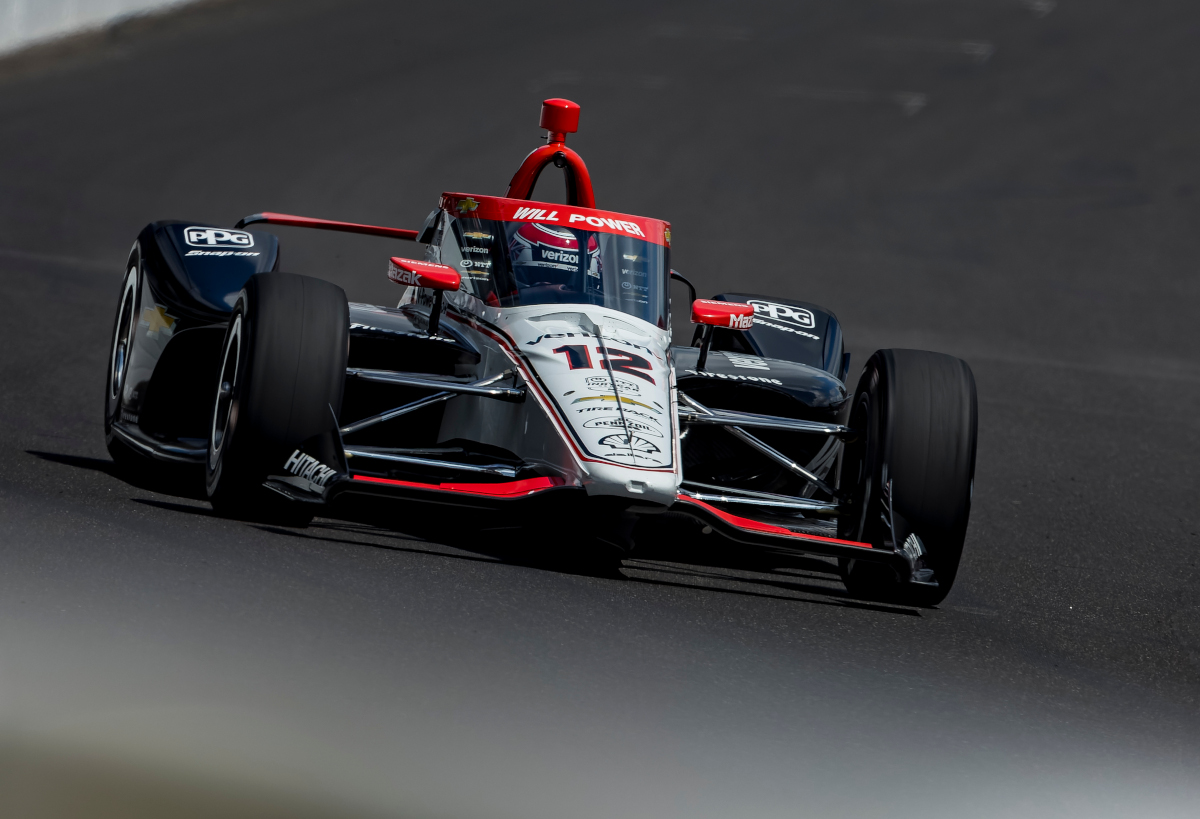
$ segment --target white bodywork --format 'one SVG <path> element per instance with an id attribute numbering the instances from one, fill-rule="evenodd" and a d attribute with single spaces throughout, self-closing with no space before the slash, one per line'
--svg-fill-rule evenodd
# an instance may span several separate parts
<path id="1" fill-rule="evenodd" d="M 529 391 L 525 403 L 508 404 L 464 395 L 448 402 L 438 440 L 466 439 L 499 446 L 585 490 L 592 496 L 620 496 L 636 502 L 669 505 L 676 500 L 682 472 L 678 438 L 675 379 L 670 360 L 670 332 L 619 311 L 595 305 L 554 304 L 492 309 L 464 292 L 449 293 L 446 320 L 467 334 L 483 355 L 477 375 L 482 379 L 514 368 Z M 418 292 L 412 287 L 403 301 L 415 301 Z"/>

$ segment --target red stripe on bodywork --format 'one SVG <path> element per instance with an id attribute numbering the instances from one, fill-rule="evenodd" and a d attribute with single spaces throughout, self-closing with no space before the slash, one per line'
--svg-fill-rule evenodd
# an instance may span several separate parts
<path id="1" fill-rule="evenodd" d="M 430 484 L 360 475 L 352 475 L 353 481 L 423 489 L 493 497 L 510 497 L 528 494 L 564 485 L 566 481 L 557 477 L 541 477 L 501 483 L 452 483 Z"/>
<path id="2" fill-rule="evenodd" d="M 739 528 L 747 530 L 789 536 L 804 540 L 817 541 L 864 548 L 874 548 L 868 543 L 851 541 L 796 532 L 786 528 L 731 514 L 702 501 L 683 495 L 679 495 L 678 500 L 694 504 L 703 508 L 728 523 Z"/>

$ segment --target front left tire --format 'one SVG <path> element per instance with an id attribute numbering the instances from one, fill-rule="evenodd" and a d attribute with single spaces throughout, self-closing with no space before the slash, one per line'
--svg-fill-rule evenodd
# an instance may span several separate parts
<path id="1" fill-rule="evenodd" d="M 114 425 L 120 422 L 133 352 L 141 293 L 140 255 L 136 247 L 129 259 L 126 275 L 123 280 L 112 332 L 106 379 L 104 429 L 107 450 L 119 468 L 127 471 L 144 472 L 155 464 L 153 460 L 124 442 L 114 430 Z"/>
<path id="2" fill-rule="evenodd" d="M 341 407 L 349 342 L 348 305 L 344 290 L 323 280 L 286 273 L 262 273 L 252 276 L 237 299 L 225 336 L 211 422 L 206 467 L 206 490 L 213 508 L 221 515 L 244 519 L 273 519 L 303 526 L 313 516 L 309 506 L 287 499 L 262 485 L 269 475 L 282 473 L 288 456 L 312 437 L 331 431 Z"/>

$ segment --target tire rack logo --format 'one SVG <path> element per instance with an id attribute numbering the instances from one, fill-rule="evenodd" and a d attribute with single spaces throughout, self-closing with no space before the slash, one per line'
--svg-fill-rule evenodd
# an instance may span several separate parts
<path id="1" fill-rule="evenodd" d="M 629 431 L 658 438 L 663 437 L 662 433 L 648 424 L 627 419 L 623 420 L 619 417 L 614 416 L 609 417 L 589 419 L 583 423 L 583 428 L 596 429 L 604 429 L 624 432 L 627 425 Z"/>
<path id="2" fill-rule="evenodd" d="M 285 463 L 285 470 L 301 478 L 309 481 L 316 486 L 324 487 L 328 480 L 336 474 L 336 470 L 323 464 L 310 455 L 301 453 L 300 450 L 295 450 Z"/>
<path id="3" fill-rule="evenodd" d="M 252 247 L 254 243 L 252 234 L 244 231 L 194 226 L 185 229 L 184 234 L 186 243 L 190 246 L 208 248 L 231 248 L 242 249 Z"/>
<path id="4" fill-rule="evenodd" d="M 628 406 L 624 406 L 621 411 L 626 418 L 630 416 L 636 416 L 647 420 L 659 425 L 662 423 L 662 419 L 647 413 L 632 409 Z M 607 412 L 611 412 L 616 408 L 611 406 L 592 406 L 575 409 L 576 413 Z M 588 426 L 585 422 L 584 426 Z"/>
<path id="5" fill-rule="evenodd" d="M 756 317 L 760 316 L 775 322 L 805 329 L 811 329 L 815 327 L 815 318 L 812 312 L 804 308 L 750 299 L 747 303 L 754 307 Z"/>

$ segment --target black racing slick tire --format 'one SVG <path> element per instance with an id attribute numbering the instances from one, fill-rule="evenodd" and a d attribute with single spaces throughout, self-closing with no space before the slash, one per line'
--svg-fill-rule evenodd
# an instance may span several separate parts
<path id="1" fill-rule="evenodd" d="M 104 428 L 107 449 L 119 469 L 140 478 L 157 465 L 152 458 L 133 447 L 120 437 L 115 428 L 126 419 L 122 418 L 123 407 L 127 399 L 125 395 L 130 367 L 134 353 L 142 286 L 139 248 L 135 248 L 128 261 L 115 316 L 109 356 L 107 361 Z M 136 424 L 136 414 L 128 421 Z"/>
<path id="2" fill-rule="evenodd" d="M 842 490 L 849 495 L 851 513 L 839 518 L 839 536 L 887 549 L 891 543 L 909 554 L 915 572 L 904 578 L 887 566 L 858 560 L 840 560 L 840 572 L 848 590 L 856 595 L 914 605 L 937 605 L 948 595 L 957 575 L 969 519 L 975 467 L 978 420 L 976 386 L 968 364 L 949 355 L 915 350 L 880 350 L 868 361 L 854 395 L 848 426 L 862 432 L 846 446 L 842 467 Z"/>
<path id="3" fill-rule="evenodd" d="M 312 519 L 312 506 L 288 499 L 263 486 L 269 475 L 282 473 L 288 456 L 310 438 L 330 431 L 341 408 L 349 343 L 348 301 L 342 288 L 318 279 L 286 273 L 260 273 L 251 277 L 235 303 L 224 341 L 206 461 L 206 489 L 214 510 L 227 517 L 279 521 L 302 526 Z"/>

